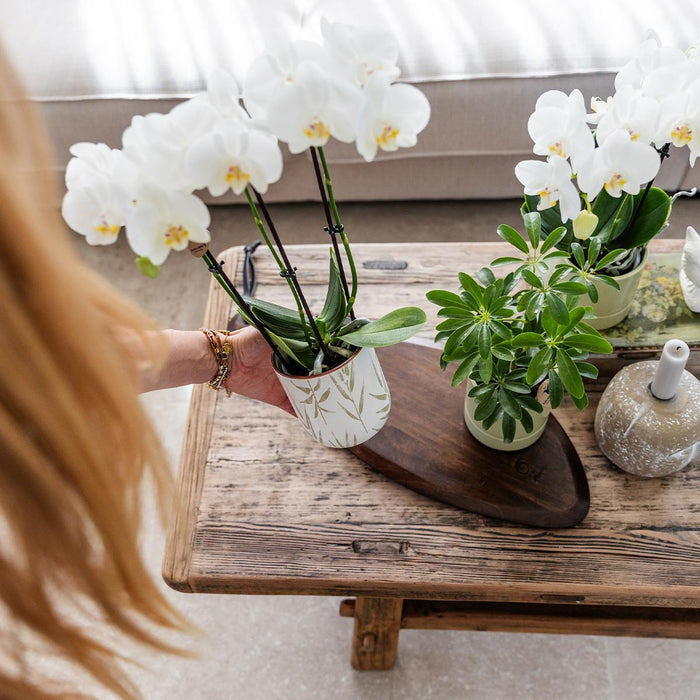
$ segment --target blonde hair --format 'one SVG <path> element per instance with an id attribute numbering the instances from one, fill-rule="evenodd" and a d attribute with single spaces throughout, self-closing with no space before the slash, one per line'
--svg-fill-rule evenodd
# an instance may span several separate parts
<path id="1" fill-rule="evenodd" d="M 81 263 L 57 211 L 57 192 L 51 176 L 48 144 L 36 110 L 26 98 L 4 55 L 0 52 L 0 416 L 0 610 L 3 644 L 13 651 L 0 667 L 1 698 L 60 698 L 43 678 L 27 677 L 21 657 L 33 644 L 79 666 L 104 686 L 125 699 L 139 695 L 116 661 L 119 655 L 90 631 L 95 621 L 158 650 L 178 651 L 159 639 L 158 627 L 188 629 L 184 619 L 172 608 L 146 570 L 138 552 L 141 481 L 150 473 L 161 506 L 170 502 L 170 474 L 158 440 L 138 400 L 139 373 L 133 357 L 114 338 L 114 328 L 125 327 L 144 332 L 154 324 Z M 65 604 L 92 611 L 90 628 L 75 626 L 62 615 Z"/>

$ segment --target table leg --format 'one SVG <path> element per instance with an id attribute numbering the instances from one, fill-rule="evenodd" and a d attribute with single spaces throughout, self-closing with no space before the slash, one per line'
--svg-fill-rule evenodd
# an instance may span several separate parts
<path id="1" fill-rule="evenodd" d="M 403 605 L 403 599 L 391 598 L 358 597 L 355 602 L 354 613 L 355 620 L 351 661 L 353 668 L 360 670 L 387 670 L 393 667 L 396 658 Z"/>

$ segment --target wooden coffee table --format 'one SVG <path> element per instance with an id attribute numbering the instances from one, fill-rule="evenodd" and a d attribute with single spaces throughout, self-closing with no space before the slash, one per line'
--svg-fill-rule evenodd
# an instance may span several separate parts
<path id="1" fill-rule="evenodd" d="M 177 507 L 169 532 L 163 570 L 165 581 L 180 592 L 205 593 L 355 596 L 340 603 L 340 614 L 355 620 L 351 662 L 356 669 L 386 669 L 394 663 L 400 628 L 462 629 L 700 638 L 700 469 L 693 467 L 659 481 L 636 478 L 617 470 L 598 452 L 592 430 L 595 406 L 605 382 L 623 361 L 607 359 L 602 364 L 602 379 L 588 389 L 592 405 L 581 414 L 568 404 L 554 413 L 570 436 L 584 464 L 591 491 L 591 509 L 583 523 L 570 529 L 546 530 L 522 527 L 443 505 L 390 481 L 347 451 L 325 448 L 313 442 L 289 415 L 257 402 L 212 391 L 204 385 L 194 389 L 180 466 Z M 421 336 L 431 338 L 437 310 L 425 301 L 425 292 L 433 288 L 455 289 L 457 270 L 475 271 L 505 251 L 501 244 L 462 244 L 354 245 L 361 283 L 357 314 L 376 317 L 400 305 L 417 304 L 428 310 L 429 324 Z M 327 246 L 300 246 L 289 249 L 313 309 L 322 307 L 328 264 Z M 258 254 L 259 296 L 289 306 L 289 291 L 267 255 Z M 213 283 L 204 325 L 225 328 L 234 311 L 228 297 Z M 241 278 L 242 249 L 230 249 L 221 256 L 231 277 Z M 681 241 L 656 241 L 652 252 L 678 252 Z"/>

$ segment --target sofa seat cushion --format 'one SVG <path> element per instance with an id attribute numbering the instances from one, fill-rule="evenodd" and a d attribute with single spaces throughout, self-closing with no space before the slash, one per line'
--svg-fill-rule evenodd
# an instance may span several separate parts
<path id="1" fill-rule="evenodd" d="M 400 43 L 401 80 L 419 84 L 432 104 L 432 117 L 416 148 L 380 155 L 374 163 L 366 166 L 352 146 L 334 143 L 326 149 L 343 199 L 449 198 L 521 196 L 521 187 L 513 175 L 513 165 L 533 152 L 526 125 L 536 99 L 545 89 L 581 90 L 586 98 L 611 94 L 615 72 L 632 56 L 649 28 L 655 29 L 665 44 L 686 47 L 700 38 L 700 5 L 694 0 L 569 0 L 565 3 L 537 0 L 501 0 L 487 4 L 462 0 L 409 1 L 405 0 L 178 0 L 75 0 L 61 3 L 27 0 L 0 3 L 0 36 L 33 98 L 41 104 L 55 145 L 57 168 L 63 168 L 70 156 L 67 148 L 76 141 L 104 142 L 119 148 L 121 134 L 134 114 L 168 110 L 179 101 L 203 89 L 207 74 L 217 66 L 226 67 L 241 83 L 253 58 L 275 37 L 320 38 L 320 17 L 359 25 L 380 24 L 390 29 Z M 271 202 L 315 198 L 315 186 L 302 157 L 290 158 L 284 147 L 287 170 L 298 171 L 298 178 L 288 174 L 269 191 Z M 659 184 L 672 190 L 692 183 L 687 158 L 679 154 L 665 165 Z"/>

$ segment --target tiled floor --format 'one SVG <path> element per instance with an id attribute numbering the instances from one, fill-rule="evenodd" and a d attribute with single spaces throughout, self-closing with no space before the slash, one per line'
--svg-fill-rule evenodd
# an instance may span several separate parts
<path id="1" fill-rule="evenodd" d="M 349 663 L 352 622 L 338 617 L 338 598 L 184 595 L 163 587 L 169 597 L 204 633 L 190 642 L 202 655 L 196 662 L 138 652 L 144 668 L 131 672 L 146 700 L 346 700 L 501 699 L 687 700 L 700 697 L 700 642 L 688 641 L 493 633 L 402 631 L 397 665 L 392 671 L 375 673 L 353 672 Z M 344 205 L 342 210 L 347 230 L 355 241 L 491 240 L 498 223 L 518 224 L 518 202 L 375 204 Z M 187 254 L 175 254 L 167 262 L 158 280 L 147 280 L 138 274 L 126 245 L 121 244 L 114 250 L 80 248 L 86 260 L 98 267 L 129 296 L 140 302 L 165 326 L 196 329 L 201 321 L 208 284 L 206 272 Z M 176 465 L 186 418 L 190 391 L 189 387 L 147 394 L 144 400 Z M 282 235 L 294 242 L 324 242 L 319 209 L 308 205 L 273 207 Z M 244 208 L 214 210 L 215 250 L 252 241 L 256 232 Z M 144 551 L 155 577 L 159 578 L 163 539 L 153 512 L 144 535 Z M 700 224 L 700 200 L 677 202 L 669 235 L 682 236 L 688 224 Z"/>

